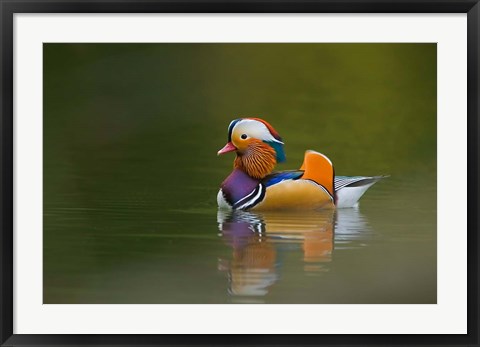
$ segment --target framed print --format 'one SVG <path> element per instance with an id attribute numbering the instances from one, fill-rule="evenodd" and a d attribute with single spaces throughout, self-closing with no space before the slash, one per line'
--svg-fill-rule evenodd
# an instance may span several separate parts
<path id="1" fill-rule="evenodd" d="M 2 1 L 2 164 L 1 345 L 376 345 L 381 344 L 478 346 L 478 161 L 479 5 L 477 1 L 408 2 L 368 1 L 310 2 L 134 2 Z"/>

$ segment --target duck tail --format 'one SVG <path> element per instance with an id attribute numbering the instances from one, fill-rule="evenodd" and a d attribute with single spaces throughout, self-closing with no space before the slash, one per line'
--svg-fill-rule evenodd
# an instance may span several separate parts
<path id="1" fill-rule="evenodd" d="M 334 185 L 335 189 L 336 199 L 336 206 L 339 208 L 348 208 L 357 206 L 359 200 L 368 189 L 377 182 L 384 178 L 389 177 L 389 175 L 385 175 L 381 176 L 373 176 L 369 177 L 365 176 L 355 176 L 351 177 L 345 176 L 339 176 L 335 177 Z"/>
<path id="2" fill-rule="evenodd" d="M 322 154 L 318 152 L 311 150 L 307 150 L 304 157 L 304 161 L 300 169 L 300 170 L 304 170 L 304 175 L 300 178 L 304 179 L 311 180 L 321 185 L 329 192 L 332 197 L 334 197 L 334 168 L 332 163 L 329 158 Z"/>

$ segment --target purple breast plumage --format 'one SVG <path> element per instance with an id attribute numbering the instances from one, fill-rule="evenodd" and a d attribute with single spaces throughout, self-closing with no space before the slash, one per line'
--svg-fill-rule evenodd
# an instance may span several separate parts
<path id="1" fill-rule="evenodd" d="M 262 200 L 265 194 L 265 186 L 258 180 L 247 175 L 243 170 L 236 169 L 222 182 L 220 193 L 227 204 L 236 209 L 241 209 L 250 208 Z"/>

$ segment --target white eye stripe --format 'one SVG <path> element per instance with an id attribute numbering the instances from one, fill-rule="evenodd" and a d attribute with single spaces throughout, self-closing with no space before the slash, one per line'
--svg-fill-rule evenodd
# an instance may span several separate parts
<path id="1" fill-rule="evenodd" d="M 264 141 L 272 142 L 276 142 L 281 144 L 285 144 L 281 141 L 274 138 L 268 129 L 263 123 L 256 120 L 247 119 L 243 119 L 234 125 L 232 133 L 236 133 L 241 135 L 246 134 L 250 137 L 258 138 Z"/>

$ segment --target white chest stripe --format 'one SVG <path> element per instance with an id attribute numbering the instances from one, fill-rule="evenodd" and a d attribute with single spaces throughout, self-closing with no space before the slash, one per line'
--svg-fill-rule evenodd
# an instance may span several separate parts
<path id="1" fill-rule="evenodd" d="M 237 206 L 250 197 L 256 192 L 257 188 L 255 188 L 252 192 L 247 195 L 235 203 L 234 206 Z"/>
<path id="2" fill-rule="evenodd" d="M 259 202 L 264 192 L 265 188 L 263 184 L 260 184 L 258 187 L 258 191 L 256 195 L 253 198 L 242 205 L 238 207 L 235 208 L 239 209 L 244 209 L 252 206 Z M 249 196 L 251 195 L 250 193 Z"/>

